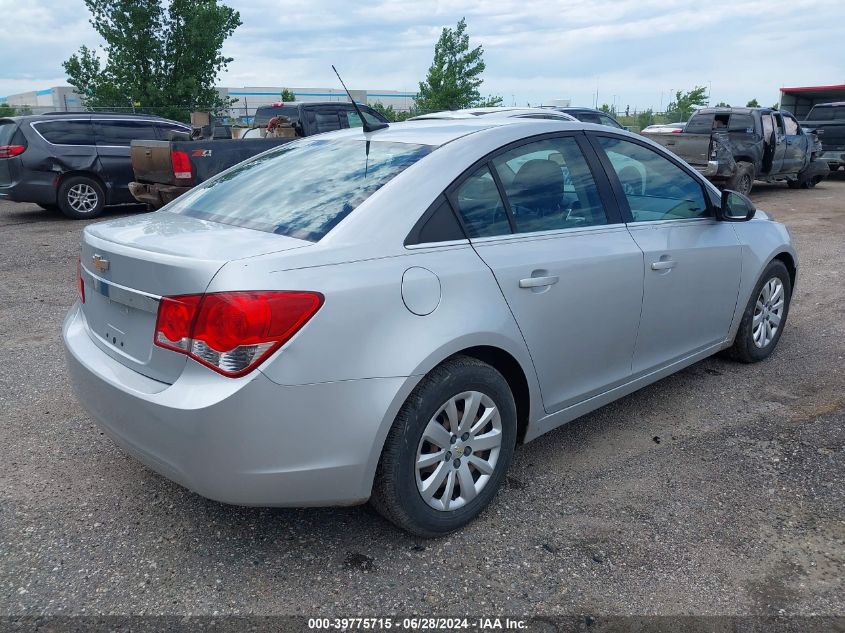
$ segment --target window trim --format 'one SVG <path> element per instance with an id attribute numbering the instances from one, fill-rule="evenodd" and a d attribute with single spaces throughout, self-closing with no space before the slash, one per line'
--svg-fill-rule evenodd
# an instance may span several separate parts
<path id="1" fill-rule="evenodd" d="M 625 223 L 624 216 L 594 147 L 590 144 L 583 130 L 561 132 L 548 132 L 516 140 L 496 149 L 477 160 L 455 178 L 443 191 L 453 210 L 464 233 L 471 242 L 494 239 L 531 237 L 535 240 L 538 235 L 546 235 L 553 232 L 564 232 L 579 231 L 588 228 L 596 228 L 607 227 Z M 595 184 L 607 218 L 607 224 L 590 227 L 573 227 L 523 233 L 516 233 L 509 201 L 492 162 L 498 156 L 521 146 L 549 139 L 564 138 L 574 138 L 583 155 Z M 469 237 L 470 233 L 458 209 L 456 198 L 457 189 L 483 165 L 490 170 L 506 211 L 511 228 L 510 233 L 495 236 Z"/>
<path id="2" fill-rule="evenodd" d="M 417 221 L 407 235 L 403 243 L 405 248 L 416 248 L 432 246 L 441 246 L 461 244 L 467 244 L 469 239 L 468 234 L 459 214 L 455 210 L 454 206 L 445 193 L 440 193 Z M 451 212 L 456 220 L 460 230 L 463 235 L 463 238 L 452 240 L 443 240 L 435 242 L 421 242 L 419 239 L 421 231 L 424 226 L 439 209 L 444 202 L 448 205 Z"/>
<path id="3" fill-rule="evenodd" d="M 586 135 L 601 163 L 606 176 L 609 180 L 625 223 L 633 226 L 646 225 L 654 225 L 658 223 L 675 223 L 680 221 L 701 220 L 716 220 L 715 204 L 709 182 L 695 170 L 691 168 L 670 152 L 647 141 L 625 135 L 602 131 L 589 131 Z M 633 219 L 631 208 L 615 170 L 599 142 L 597 137 L 607 137 L 630 142 L 648 149 L 665 158 L 692 178 L 698 183 L 702 190 L 707 208 L 708 215 L 696 218 L 676 218 L 636 222 Z"/>

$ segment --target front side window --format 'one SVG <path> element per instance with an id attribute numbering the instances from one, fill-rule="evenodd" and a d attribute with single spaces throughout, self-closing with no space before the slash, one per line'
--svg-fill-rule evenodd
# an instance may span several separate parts
<path id="1" fill-rule="evenodd" d="M 798 128 L 798 124 L 796 120 L 790 116 L 784 116 L 785 131 L 787 135 L 795 135 L 799 134 Z"/>
<path id="2" fill-rule="evenodd" d="M 709 213 L 702 185 L 694 178 L 667 158 L 648 148 L 623 139 L 598 136 L 598 142 L 605 152 L 619 180 L 631 210 L 634 222 L 706 217 Z"/>
<path id="3" fill-rule="evenodd" d="M 354 109 L 351 108 L 345 111 L 345 115 L 347 122 L 347 127 L 351 128 L 362 127 L 361 119 L 358 114 Z M 366 109 L 362 107 L 362 113 L 364 118 L 368 123 L 374 125 L 383 122 Z"/>
<path id="4" fill-rule="evenodd" d="M 210 180 L 177 199 L 167 211 L 222 223 L 265 231 L 311 241 L 318 241 L 371 195 L 407 168 L 431 152 L 434 148 L 426 145 L 356 140 L 322 140 L 314 139 L 286 144 L 255 157 Z"/>
<path id="5" fill-rule="evenodd" d="M 715 116 L 713 113 L 707 114 L 702 113 L 693 115 L 685 126 L 684 133 L 710 134 L 714 126 Z"/>
<path id="6" fill-rule="evenodd" d="M 43 138 L 45 138 L 49 143 L 57 145 L 95 145 L 92 125 L 90 121 L 76 120 L 57 120 L 44 122 L 34 123 L 33 126 Z"/>
<path id="7" fill-rule="evenodd" d="M 93 122 L 97 144 L 107 146 L 129 146 L 132 140 L 156 140 L 155 126 L 151 122 L 137 121 L 119 121 L 103 120 Z"/>
<path id="8" fill-rule="evenodd" d="M 735 113 L 730 115 L 728 126 L 728 132 L 749 133 L 753 133 L 754 129 L 754 124 L 752 115 L 748 114 L 741 114 Z"/>
<path id="9" fill-rule="evenodd" d="M 607 218 L 589 167 L 574 137 L 548 139 L 523 145 L 497 156 L 492 161 L 507 196 L 517 231 L 521 233 L 582 227 L 607 223 Z"/>

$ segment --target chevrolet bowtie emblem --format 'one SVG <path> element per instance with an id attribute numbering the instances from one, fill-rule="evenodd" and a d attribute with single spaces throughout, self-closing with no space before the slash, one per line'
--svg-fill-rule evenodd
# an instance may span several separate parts
<path id="1" fill-rule="evenodd" d="M 107 271 L 109 268 L 110 263 L 109 260 L 104 258 L 97 254 L 92 257 L 93 264 L 96 269 L 102 272 Z"/>

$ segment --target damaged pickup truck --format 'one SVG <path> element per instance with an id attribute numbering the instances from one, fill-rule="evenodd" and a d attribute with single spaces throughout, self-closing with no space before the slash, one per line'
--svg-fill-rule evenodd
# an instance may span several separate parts
<path id="1" fill-rule="evenodd" d="M 277 145 L 290 142 L 296 138 L 363 125 L 352 104 L 348 102 L 295 102 L 286 104 L 279 103 L 258 108 L 255 115 L 255 126 L 239 139 L 213 139 L 165 142 L 158 141 L 137 141 L 132 143 L 132 165 L 135 177 L 129 188 L 134 198 L 157 209 L 209 178 L 245 160 Z M 360 110 L 369 123 L 383 123 L 387 120 L 372 108 L 359 104 Z M 276 135 L 268 132 L 275 129 Z"/>
<path id="2" fill-rule="evenodd" d="M 179 122 L 146 115 L 108 114 L 85 112 L 64 112 L 50 114 L 0 118 L 0 200 L 35 203 L 46 209 L 58 208 L 67 216 L 76 219 L 94 218 L 100 214 L 105 206 L 135 202 L 129 191 L 129 184 L 133 177 L 130 155 L 130 141 L 140 139 L 160 139 L 164 141 L 176 137 L 189 138 L 192 128 Z"/>
<path id="3" fill-rule="evenodd" d="M 720 107 L 699 109 L 690 119 L 681 133 L 650 134 L 649 138 L 662 145 L 689 163 L 720 188 L 731 189 L 747 195 L 751 190 L 755 180 L 770 182 L 785 181 L 792 188 L 812 188 L 825 177 L 829 171 L 825 163 L 816 160 L 821 151 L 821 144 L 814 134 L 806 132 L 791 113 L 764 108 L 740 108 Z"/>

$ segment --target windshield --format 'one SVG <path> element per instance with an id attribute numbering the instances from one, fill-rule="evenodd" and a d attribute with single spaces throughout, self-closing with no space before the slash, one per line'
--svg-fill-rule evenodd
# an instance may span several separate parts
<path id="1" fill-rule="evenodd" d="M 166 208 L 170 212 L 227 224 L 270 232 L 311 241 L 318 241 L 372 194 L 404 170 L 432 151 L 434 147 L 423 145 L 354 140 L 309 140 L 280 146 L 243 163 L 187 193 Z"/>

